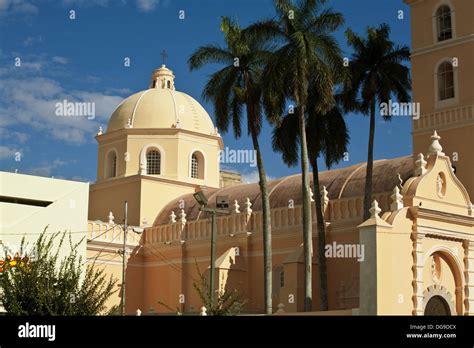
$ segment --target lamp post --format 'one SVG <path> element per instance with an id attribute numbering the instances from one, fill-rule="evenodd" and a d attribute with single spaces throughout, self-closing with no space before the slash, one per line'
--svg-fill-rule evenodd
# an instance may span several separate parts
<path id="1" fill-rule="evenodd" d="M 207 207 L 208 202 L 207 198 L 202 191 L 197 191 L 193 196 L 200 206 L 200 211 L 209 212 L 211 215 L 211 244 L 210 267 L 210 284 L 209 288 L 210 294 L 210 300 L 212 307 L 214 304 L 215 288 L 215 270 L 216 244 L 217 224 L 216 215 L 217 213 L 224 214 L 229 214 L 229 211 L 227 209 L 217 208 L 219 207 L 213 208 Z M 217 197 L 216 205 L 222 204 L 222 197 Z"/>
<path id="2" fill-rule="evenodd" d="M 126 265 L 127 260 L 126 253 L 126 244 L 127 230 L 128 228 L 127 223 L 128 207 L 128 203 L 129 202 L 125 201 L 124 214 L 124 226 L 123 233 L 124 231 L 123 241 L 123 245 L 122 254 L 123 258 L 122 263 L 122 288 L 121 315 L 124 316 L 125 314 L 125 294 L 126 290 L 125 287 Z"/>

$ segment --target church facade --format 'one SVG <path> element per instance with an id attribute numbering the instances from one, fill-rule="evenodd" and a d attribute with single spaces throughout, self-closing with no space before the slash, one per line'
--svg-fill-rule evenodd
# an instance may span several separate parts
<path id="1" fill-rule="evenodd" d="M 474 195 L 474 158 L 469 143 L 474 131 L 474 90 L 472 86 L 474 53 L 474 25 L 468 15 L 474 11 L 474 4 L 460 0 L 405 0 L 411 7 L 413 49 L 412 53 L 413 99 L 421 104 L 421 114 L 413 122 L 413 155 L 374 162 L 374 193 L 370 219 L 363 221 L 362 213 L 365 176 L 365 163 L 320 173 L 322 192 L 313 194 L 313 199 L 322 199 L 327 230 L 327 255 L 329 312 L 319 312 L 318 256 L 313 254 L 313 314 L 331 314 L 472 315 L 474 311 L 474 208 L 471 202 Z M 181 312 L 199 312 L 202 303 L 192 285 L 198 279 L 198 271 L 207 272 L 210 264 L 211 221 L 208 213 L 201 211 L 192 194 L 202 190 L 213 208 L 217 196 L 228 196 L 230 215 L 217 215 L 216 289 L 237 289 L 246 301 L 245 312 L 263 313 L 263 247 L 260 192 L 258 184 L 223 185 L 219 165 L 219 153 L 223 148 L 223 141 L 207 112 L 192 97 L 176 90 L 172 71 L 163 66 L 153 72 L 149 88 L 125 99 L 112 114 L 106 131 L 97 134 L 98 150 L 97 180 L 90 188 L 87 254 L 89 262 L 122 280 L 122 255 L 118 252 L 123 246 L 124 201 L 128 202 L 128 224 L 144 228 L 143 233 L 127 232 L 126 299 L 126 313 L 145 312 L 167 312 L 175 308 Z M 303 311 L 303 273 L 301 176 L 298 174 L 269 181 L 272 225 L 273 260 L 273 308 L 278 313 Z M 316 213 L 313 205 L 313 250 L 317 250 Z M 109 305 L 119 304 L 123 291 L 118 291 Z"/>

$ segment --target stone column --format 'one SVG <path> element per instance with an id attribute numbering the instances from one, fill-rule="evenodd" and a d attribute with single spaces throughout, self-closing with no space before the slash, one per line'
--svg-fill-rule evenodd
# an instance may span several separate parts
<path id="1" fill-rule="evenodd" d="M 474 315 L 474 242 L 469 240 L 464 240 L 463 244 L 464 250 L 464 277 L 465 281 L 464 292 L 464 315 Z"/>
<path id="2" fill-rule="evenodd" d="M 423 290 L 423 270 L 424 266 L 423 259 L 423 253 L 422 242 L 425 236 L 425 234 L 418 231 L 415 224 L 411 237 L 413 244 L 412 257 L 413 255 L 413 264 L 412 268 L 413 272 L 413 305 L 414 303 L 413 311 L 413 315 L 424 315 L 423 306 L 423 297 L 424 299 Z"/>

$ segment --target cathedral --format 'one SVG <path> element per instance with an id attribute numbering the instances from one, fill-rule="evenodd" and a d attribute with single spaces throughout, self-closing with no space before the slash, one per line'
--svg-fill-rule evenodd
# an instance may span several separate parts
<path id="1" fill-rule="evenodd" d="M 474 65 L 474 23 L 470 16 L 474 11 L 474 2 L 460 0 L 404 0 L 411 6 L 413 100 L 421 105 L 420 115 L 412 121 L 413 153 L 401 158 L 375 160 L 374 164 L 371 218 L 363 220 L 363 201 L 366 165 L 362 163 L 320 173 L 321 192 L 313 192 L 313 200 L 321 198 L 327 228 L 328 312 L 319 312 L 319 286 L 317 255 L 313 255 L 313 315 L 474 315 L 474 156 L 472 152 L 472 137 L 474 133 Z M 214 208 L 217 196 L 229 197 L 229 214 L 216 214 L 217 235 L 215 267 L 215 289 L 237 289 L 246 302 L 245 313 L 263 313 L 263 246 L 261 200 L 258 184 L 241 184 L 237 175 L 220 171 L 219 155 L 224 146 L 222 138 L 205 109 L 192 97 L 176 89 L 174 72 L 164 65 L 152 73 L 148 89 L 136 93 L 125 99 L 112 114 L 105 132 L 101 128 L 96 137 L 98 145 L 97 179 L 90 187 L 87 255 L 90 264 L 103 268 L 122 282 L 122 247 L 126 245 L 125 288 L 118 291 L 110 301 L 110 306 L 119 304 L 125 290 L 125 310 L 127 314 L 144 313 L 167 313 L 176 308 L 183 313 L 198 313 L 203 304 L 192 284 L 198 279 L 198 270 L 207 273 L 210 265 L 211 214 L 202 210 L 192 194 L 202 191 Z M 276 314 L 302 312 L 304 300 L 301 174 L 271 180 L 268 184 L 271 208 L 273 255 L 273 307 Z M 313 250 L 317 250 L 316 213 L 313 205 Z M 126 215 L 129 229 L 124 242 L 123 224 Z"/>

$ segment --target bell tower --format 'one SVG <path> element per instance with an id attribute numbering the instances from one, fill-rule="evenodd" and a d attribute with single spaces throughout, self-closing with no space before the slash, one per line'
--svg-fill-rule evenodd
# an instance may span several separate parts
<path id="1" fill-rule="evenodd" d="M 466 188 L 472 201 L 474 197 L 474 53 L 474 1 L 458 0 L 404 0 L 410 6 L 411 16 L 412 48 L 411 56 L 413 89 L 413 101 L 420 103 L 420 118 L 413 120 L 413 151 L 415 157 L 428 148 L 431 134 L 436 130 L 442 139 L 445 152 L 451 159 L 456 175 Z"/>

